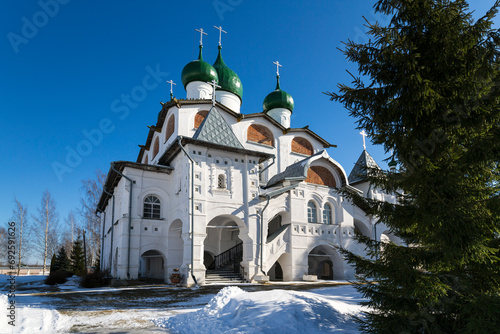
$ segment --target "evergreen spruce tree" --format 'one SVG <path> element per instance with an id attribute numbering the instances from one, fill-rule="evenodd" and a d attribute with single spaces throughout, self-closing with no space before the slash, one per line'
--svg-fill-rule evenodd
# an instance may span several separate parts
<path id="1" fill-rule="evenodd" d="M 50 267 L 50 272 L 51 274 L 56 272 L 57 271 L 59 266 L 57 262 L 57 258 L 55 253 L 52 255 Z"/>
<path id="2" fill-rule="evenodd" d="M 397 195 L 397 204 L 391 204 L 365 199 L 344 189 L 342 193 L 370 214 L 376 216 L 404 241 L 403 245 L 380 242 L 358 234 L 357 240 L 366 245 L 367 256 L 361 256 L 342 250 L 348 261 L 357 267 L 361 284 L 356 287 L 368 300 L 365 304 L 371 308 L 359 320 L 361 329 L 369 333 L 495 333 L 500 326 L 500 110 L 499 31 L 492 28 L 492 20 L 497 12 L 499 1 L 480 19 L 474 20 L 465 1 L 433 0 L 378 0 L 374 9 L 392 18 L 387 27 L 368 22 L 370 41 L 365 44 L 346 42 L 344 52 L 348 60 L 357 63 L 361 77 L 353 79 L 352 86 L 340 84 L 338 93 L 328 93 L 332 99 L 343 104 L 357 120 L 359 129 L 365 129 L 374 144 L 381 144 L 400 164 L 399 172 L 387 174 L 371 171 L 369 180 L 382 189 Z"/>
<path id="3" fill-rule="evenodd" d="M 66 251 L 63 245 L 59 250 L 56 259 L 57 267 L 56 271 L 60 271 L 69 273 L 72 271 L 71 268 L 71 264 L 66 252 Z"/>
<path id="4" fill-rule="evenodd" d="M 83 249 L 82 244 L 82 242 L 79 236 L 75 242 L 74 241 L 73 249 L 70 256 L 71 262 L 71 267 L 72 273 L 76 275 L 81 276 L 85 275 L 85 262 Z"/>

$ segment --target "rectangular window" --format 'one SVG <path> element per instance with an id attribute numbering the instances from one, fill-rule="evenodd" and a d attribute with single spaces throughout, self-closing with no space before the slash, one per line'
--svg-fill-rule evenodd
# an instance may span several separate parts
<path id="1" fill-rule="evenodd" d="M 218 188 L 221 189 L 226 189 L 227 185 L 226 187 L 226 176 L 223 174 L 219 174 L 218 177 Z"/>

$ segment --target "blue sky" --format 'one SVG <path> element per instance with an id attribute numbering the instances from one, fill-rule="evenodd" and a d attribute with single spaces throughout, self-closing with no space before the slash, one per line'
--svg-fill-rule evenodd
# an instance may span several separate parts
<path id="1" fill-rule="evenodd" d="M 322 92 L 336 90 L 337 83 L 349 83 L 350 79 L 345 70 L 355 71 L 355 65 L 347 62 L 338 48 L 345 40 L 366 41 L 363 15 L 369 20 L 385 23 L 385 18 L 373 12 L 373 1 L 251 1 L 247 0 L 181 1 L 150 0 L 146 1 L 42 0 L 38 1 L 3 1 L 0 5 L 0 96 L 2 105 L 0 173 L 3 177 L 0 195 L 0 223 L 10 220 L 15 196 L 27 205 L 31 214 L 39 207 L 42 193 L 47 188 L 56 201 L 62 223 L 69 210 L 79 208 L 81 181 L 94 176 L 96 168 L 107 172 L 110 161 L 121 160 L 135 161 L 139 150 L 137 145 L 145 143 L 148 130 L 146 126 L 154 124 L 162 101 L 169 100 L 166 79 L 175 81 L 174 95 L 180 99 L 186 96 L 179 77 L 184 65 L 196 58 L 199 35 L 194 29 L 202 28 L 209 33 L 204 39 L 204 59 L 211 63 L 215 62 L 219 33 L 213 26 L 221 26 L 227 32 L 222 38 L 224 60 L 241 78 L 244 90 L 242 113 L 262 112 L 262 99 L 275 88 L 275 60 L 281 62 L 281 87 L 293 96 L 295 104 L 291 127 L 309 127 L 338 148 L 329 149 L 330 155 L 342 164 L 348 174 L 362 150 L 362 139 L 355 127 L 355 122 L 341 105 L 330 101 Z M 126 94 L 145 92 L 129 108 L 128 114 L 116 113 L 114 107 Z M 382 167 L 386 167 L 384 151 L 367 143 L 368 150 Z M 479 0 L 470 7 L 483 14 L 494 0 Z M 81 144 L 87 139 L 84 133 L 96 133 L 100 126 L 102 137 L 94 135 L 91 147 Z M 150 79 L 147 90 L 136 88 L 144 86 L 143 79 L 152 72 L 157 72 L 158 81 Z M 80 159 L 66 160 L 72 150 L 86 153 Z M 54 171 L 54 166 L 66 165 L 68 169 L 58 175 Z"/>

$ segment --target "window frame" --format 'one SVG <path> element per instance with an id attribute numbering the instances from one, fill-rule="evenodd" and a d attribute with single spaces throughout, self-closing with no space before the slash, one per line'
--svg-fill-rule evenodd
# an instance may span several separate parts
<path id="1" fill-rule="evenodd" d="M 143 203 L 143 217 L 141 218 L 148 219 L 161 219 L 161 202 L 158 196 L 154 195 L 148 195 L 144 198 Z"/>
<path id="2" fill-rule="evenodd" d="M 318 223 L 318 208 L 316 204 L 313 200 L 309 200 L 307 204 L 307 219 L 308 223 Z"/>
<path id="3" fill-rule="evenodd" d="M 329 203 L 325 203 L 323 207 L 323 218 L 322 223 L 328 225 L 333 225 L 333 218 L 332 214 L 333 210 L 331 205 Z M 328 222 L 325 221 L 329 220 L 328 221 Z M 327 218 L 329 219 L 324 219 Z"/>

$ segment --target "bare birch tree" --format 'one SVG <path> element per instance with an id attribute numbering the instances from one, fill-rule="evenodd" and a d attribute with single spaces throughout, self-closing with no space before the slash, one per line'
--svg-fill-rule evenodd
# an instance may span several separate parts
<path id="1" fill-rule="evenodd" d="M 47 258 L 52 255 L 56 251 L 58 244 L 57 226 L 58 224 L 58 214 L 56 210 L 56 204 L 48 190 L 46 190 L 42 195 L 41 206 L 38 210 L 38 214 L 33 217 L 33 221 L 34 243 L 41 256 L 43 257 L 43 275 L 46 272 Z"/>
<path id="2" fill-rule="evenodd" d="M 64 247 L 68 256 L 70 255 L 73 248 L 73 245 L 78 235 L 82 233 L 78 223 L 74 212 L 70 211 L 64 222 L 63 234 L 62 238 L 61 243 Z"/>
<path id="3" fill-rule="evenodd" d="M 17 275 L 20 275 L 21 266 L 23 262 L 27 255 L 26 250 L 26 246 L 28 238 L 29 233 L 28 215 L 27 206 L 22 204 L 17 198 L 14 199 L 15 205 L 13 211 L 13 220 L 16 224 L 16 248 L 18 261 L 17 262 Z"/>
<path id="4" fill-rule="evenodd" d="M 81 198 L 81 209 L 80 213 L 82 217 L 83 227 L 88 233 L 87 242 L 87 251 L 89 262 L 91 266 L 95 265 L 99 254 L 98 254 L 101 244 L 100 218 L 96 216 L 97 205 L 103 188 L 106 176 L 102 171 L 98 169 L 94 178 L 87 179 L 82 181 L 82 186 L 81 190 L 83 194 Z"/>

